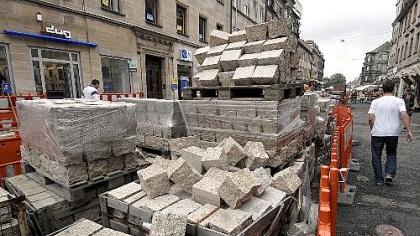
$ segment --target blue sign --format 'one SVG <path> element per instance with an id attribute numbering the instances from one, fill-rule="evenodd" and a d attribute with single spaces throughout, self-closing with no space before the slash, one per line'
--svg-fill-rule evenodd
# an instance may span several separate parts
<path id="1" fill-rule="evenodd" d="M 181 89 L 182 90 L 186 89 L 189 85 L 189 78 L 185 76 L 181 76 L 180 78 L 181 86 L 180 85 Z"/>
<path id="2" fill-rule="evenodd" d="M 10 82 L 5 82 L 1 84 L 1 86 L 3 94 L 7 95 L 11 95 L 12 93 L 12 87 Z"/>

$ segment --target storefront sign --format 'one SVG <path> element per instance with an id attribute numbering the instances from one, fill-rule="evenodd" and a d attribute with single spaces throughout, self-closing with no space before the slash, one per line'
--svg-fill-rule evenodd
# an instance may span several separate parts
<path id="1" fill-rule="evenodd" d="M 8 95 L 12 94 L 12 90 L 11 83 L 7 82 L 4 82 L 1 84 L 2 92 L 4 95 Z"/>
<path id="2" fill-rule="evenodd" d="M 173 91 L 178 90 L 178 79 L 176 78 L 172 78 L 171 81 L 171 88 Z"/>
<path id="3" fill-rule="evenodd" d="M 192 61 L 191 56 L 191 51 L 190 51 L 186 49 L 180 49 L 180 60 L 185 61 Z"/>
<path id="4" fill-rule="evenodd" d="M 67 39 L 71 39 L 72 38 L 71 33 L 71 31 L 54 28 L 56 27 L 54 25 L 50 25 L 45 27 L 45 33 L 47 33 L 56 36 L 62 37 Z"/>
<path id="5" fill-rule="evenodd" d="M 135 72 L 137 71 L 138 67 L 138 62 L 137 58 L 132 58 L 129 62 L 129 70 Z"/>
<path id="6" fill-rule="evenodd" d="M 181 87 L 180 85 L 181 89 L 182 90 L 186 89 L 189 85 L 189 78 L 186 76 L 182 76 L 180 77 Z"/>

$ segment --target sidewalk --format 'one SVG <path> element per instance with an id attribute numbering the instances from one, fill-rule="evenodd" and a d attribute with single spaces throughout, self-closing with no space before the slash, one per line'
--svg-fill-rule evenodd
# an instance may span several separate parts
<path id="1" fill-rule="evenodd" d="M 387 224 L 398 228 L 403 232 L 405 236 L 416 236 L 420 235 L 420 113 L 414 113 L 412 126 L 414 131 L 415 141 L 410 144 L 406 141 L 406 134 L 404 131 L 400 137 L 398 152 L 398 164 L 397 175 L 391 187 L 387 186 L 383 186 L 379 187 L 375 186 L 373 172 L 371 165 L 370 146 L 370 137 L 367 112 L 369 108 L 369 104 L 358 104 L 353 106 L 354 124 L 354 140 L 360 141 L 360 145 L 353 147 L 353 158 L 358 159 L 361 163 L 361 169 L 359 173 L 350 173 L 348 184 L 357 185 L 357 192 L 355 204 L 352 206 L 339 205 L 339 212 L 337 228 L 337 235 L 375 235 L 375 227 L 380 224 Z M 385 160 L 385 152 L 384 150 L 383 161 Z"/>

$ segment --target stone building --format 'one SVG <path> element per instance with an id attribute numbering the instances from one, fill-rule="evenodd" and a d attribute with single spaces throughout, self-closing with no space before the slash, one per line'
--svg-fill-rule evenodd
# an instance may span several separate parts
<path id="1" fill-rule="evenodd" d="M 391 47 L 391 42 L 386 42 L 380 46 L 372 51 L 366 53 L 360 77 L 361 84 L 371 84 L 377 81 L 381 81 L 385 78 L 387 71 L 387 67 L 389 55 Z"/>
<path id="2" fill-rule="evenodd" d="M 305 42 L 309 47 L 312 51 L 312 58 L 311 79 L 315 80 L 322 81 L 322 80 L 324 76 L 324 69 L 325 61 L 324 57 L 317 44 L 312 40 L 306 40 Z"/>
<path id="3" fill-rule="evenodd" d="M 387 78 L 392 79 L 399 84 L 397 92 L 400 97 L 403 93 L 405 88 L 412 85 L 416 90 L 416 94 L 418 94 L 420 86 L 420 11 L 419 0 L 398 0 L 396 7 L 397 16 L 393 23 L 393 32 L 391 44 L 392 44 L 388 64 Z"/>
<path id="4" fill-rule="evenodd" d="M 96 1 L 78 0 L 56 0 L 52 1 L 42 0 L 0 0 L 0 7 L 0 80 L 9 82 L 13 92 L 19 93 L 46 94 L 51 98 L 80 97 L 82 88 L 88 85 L 93 78 L 101 81 L 101 92 L 121 92 L 126 93 L 143 92 L 148 98 L 181 98 L 180 86 L 186 79 L 190 85 L 197 63 L 193 55 L 196 49 L 207 45 L 210 32 L 215 29 L 231 32 L 249 25 L 275 18 L 291 18 L 295 20 L 295 26 L 299 26 L 300 13 L 295 8 L 296 0 L 271 0 L 266 5 L 264 0 L 225 0 L 207 1 L 183 0 L 174 1 L 152 0 L 137 1 L 133 0 L 100 0 Z M 236 3 L 240 11 L 236 11 Z"/>
<path id="5" fill-rule="evenodd" d="M 325 60 L 322 53 L 319 48 L 317 44 L 312 40 L 299 40 L 297 54 L 299 59 L 298 76 L 305 84 L 309 81 L 314 80 L 322 81 L 324 74 L 324 68 Z"/>

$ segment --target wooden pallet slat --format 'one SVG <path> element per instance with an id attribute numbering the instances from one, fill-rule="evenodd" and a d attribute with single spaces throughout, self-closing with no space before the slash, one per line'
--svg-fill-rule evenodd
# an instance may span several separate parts
<path id="1" fill-rule="evenodd" d="M 284 99 L 292 98 L 303 95 L 304 91 L 302 84 L 276 84 L 274 85 L 257 85 L 241 86 L 223 87 L 219 86 L 211 87 L 200 87 L 188 88 L 183 91 L 185 100 L 215 99 L 222 100 L 257 100 L 276 101 L 280 101 Z"/>

